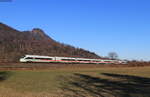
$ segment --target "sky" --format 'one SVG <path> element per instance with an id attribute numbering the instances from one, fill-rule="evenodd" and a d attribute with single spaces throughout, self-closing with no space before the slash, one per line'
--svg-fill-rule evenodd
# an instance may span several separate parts
<path id="1" fill-rule="evenodd" d="M 116 52 L 121 59 L 127 59 L 134 60 L 132 59 L 143 60 L 150 60 L 150 5 L 150 0 L 13 0 L 10 2 L 4 2 L 5 0 L 0 0 L 0 22 L 4 23 L 12 27 L 21 31 L 27 30 L 31 30 L 34 28 L 40 28 L 44 30 L 47 35 L 60 42 L 72 45 L 76 47 L 85 48 L 83 49 L 89 50 L 96 53 L 101 56 L 107 56 L 109 52 Z"/>

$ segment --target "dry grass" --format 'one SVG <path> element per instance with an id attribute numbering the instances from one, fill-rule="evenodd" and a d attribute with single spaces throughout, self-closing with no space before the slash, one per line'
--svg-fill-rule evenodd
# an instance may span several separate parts
<path id="1" fill-rule="evenodd" d="M 137 95 L 133 93 L 135 92 L 129 89 L 128 91 L 127 86 L 133 89 L 136 88 L 140 88 L 136 86 L 136 85 L 140 86 L 141 90 L 138 91 L 141 91 L 149 89 L 150 89 L 150 84 L 146 83 L 148 87 L 146 88 L 142 88 L 145 83 L 144 81 L 146 80 L 150 81 L 150 67 L 97 67 L 92 67 L 94 68 L 88 67 L 80 67 L 82 68 L 76 67 L 77 68 L 69 67 L 63 67 L 59 68 L 43 70 L 14 70 L 0 71 L 0 97 L 62 97 L 88 97 L 86 96 L 93 97 L 125 97 L 125 93 L 127 97 L 149 97 L 149 94 L 145 95 L 139 94 L 139 96 Z M 112 92 L 117 94 L 112 94 L 112 93 L 109 89 L 109 88 L 114 90 L 116 90 Z M 105 93 L 104 91 L 99 93 L 98 91 L 102 91 L 100 90 L 105 90 Z M 111 85 L 108 88 L 107 84 Z M 130 83 L 131 84 L 126 84 L 126 83 Z M 123 91 L 126 90 L 127 89 L 127 91 Z M 129 95 L 126 94 L 129 93 Z M 96 85 L 97 87 L 94 86 Z M 142 93 L 144 92 L 139 92 Z M 81 94 L 83 95 L 78 95 Z"/>

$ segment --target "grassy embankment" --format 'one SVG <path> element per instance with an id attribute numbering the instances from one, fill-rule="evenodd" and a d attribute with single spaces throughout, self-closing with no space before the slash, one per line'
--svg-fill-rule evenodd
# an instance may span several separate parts
<path id="1" fill-rule="evenodd" d="M 150 67 L 121 67 L 115 68 L 115 67 L 89 68 L 67 68 L 63 67 L 65 68 L 59 68 L 52 70 L 27 70 L 5 71 L 0 71 L 0 97 L 62 97 L 94 97 L 150 97 L 150 92 L 149 94 L 150 86 Z"/>

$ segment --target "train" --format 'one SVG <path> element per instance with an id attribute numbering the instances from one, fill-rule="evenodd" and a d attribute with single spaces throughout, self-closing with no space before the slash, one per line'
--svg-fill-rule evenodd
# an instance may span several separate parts
<path id="1" fill-rule="evenodd" d="M 104 59 L 97 59 L 83 58 L 69 57 L 62 57 L 54 56 L 56 57 L 48 56 L 33 55 L 25 55 L 24 57 L 20 58 L 20 59 L 19 61 L 24 63 L 31 62 L 35 62 L 50 63 L 82 63 L 87 64 L 85 63 L 89 64 L 87 63 L 96 64 L 125 64 L 126 62 L 127 61 L 119 60 Z"/>

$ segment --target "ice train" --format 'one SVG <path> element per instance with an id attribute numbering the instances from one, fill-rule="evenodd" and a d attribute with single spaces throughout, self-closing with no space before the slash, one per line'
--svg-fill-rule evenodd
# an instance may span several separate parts
<path id="1" fill-rule="evenodd" d="M 87 63 L 98 64 L 102 64 L 100 63 L 105 64 L 123 64 L 121 63 L 125 64 L 126 62 L 121 60 L 117 60 L 103 59 L 97 59 L 83 58 L 68 57 L 55 57 L 47 56 L 33 55 L 26 55 L 22 58 L 20 58 L 20 62 L 38 62 L 53 63 L 85 63 L 89 64 Z"/>

